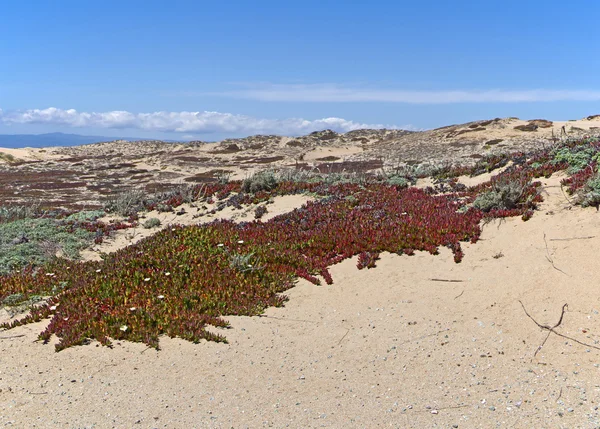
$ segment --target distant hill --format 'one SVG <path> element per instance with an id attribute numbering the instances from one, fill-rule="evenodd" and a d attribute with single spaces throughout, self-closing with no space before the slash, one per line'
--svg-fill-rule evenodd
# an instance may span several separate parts
<path id="1" fill-rule="evenodd" d="M 26 134 L 4 135 L 0 134 L 0 147 L 9 148 L 15 148 L 34 147 L 36 148 L 58 146 L 75 146 L 100 142 L 119 140 L 127 140 L 131 141 L 142 140 L 138 138 L 121 137 L 91 136 L 54 132 L 56 133 L 36 134 Z"/>

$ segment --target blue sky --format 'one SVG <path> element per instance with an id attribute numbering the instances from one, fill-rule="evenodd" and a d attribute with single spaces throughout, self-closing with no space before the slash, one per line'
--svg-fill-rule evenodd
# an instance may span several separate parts
<path id="1" fill-rule="evenodd" d="M 523 118 L 573 119 L 600 113 L 600 86 L 598 82 L 600 34 L 596 29 L 600 3 L 588 1 L 466 1 L 237 1 L 101 1 L 4 1 L 0 15 L 0 133 L 38 133 L 58 131 L 85 134 L 209 140 L 260 133 L 301 134 L 325 127 L 345 131 L 364 126 L 406 127 L 420 129 L 495 117 L 516 116 Z"/>

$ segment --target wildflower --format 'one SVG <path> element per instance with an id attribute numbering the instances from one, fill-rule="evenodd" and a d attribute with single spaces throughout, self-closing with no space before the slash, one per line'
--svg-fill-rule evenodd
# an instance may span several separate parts
<path id="1" fill-rule="evenodd" d="M 217 243 L 217 247 L 222 247 L 225 245 L 223 243 L 219 243 L 218 245 Z"/>
<path id="2" fill-rule="evenodd" d="M 162 299 L 160 300 L 164 299 L 164 295 L 158 295 L 158 299 Z"/>
<path id="3" fill-rule="evenodd" d="M 55 273 L 46 273 L 46 276 L 55 276 Z"/>
<path id="4" fill-rule="evenodd" d="M 128 326 L 126 325 L 122 325 L 120 328 L 121 331 L 126 332 L 128 330 Z"/>
<path id="5" fill-rule="evenodd" d="M 51 312 L 52 311 L 56 310 L 57 306 L 55 305 L 54 305 L 50 307 Z"/>
<path id="6" fill-rule="evenodd" d="M 131 306 L 130 311 L 135 311 L 136 309 L 136 307 L 132 307 Z"/>
<path id="7" fill-rule="evenodd" d="M 238 243 L 238 244 L 242 244 L 245 242 L 243 240 L 239 240 Z"/>
<path id="8" fill-rule="evenodd" d="M 150 278 L 145 278 L 144 281 L 147 282 L 151 280 Z"/>
<path id="9" fill-rule="evenodd" d="M 169 276 L 172 274 L 169 272 L 165 272 L 165 276 Z"/>
<path id="10" fill-rule="evenodd" d="M 96 272 L 99 273 L 101 272 L 101 269 L 97 269 Z"/>

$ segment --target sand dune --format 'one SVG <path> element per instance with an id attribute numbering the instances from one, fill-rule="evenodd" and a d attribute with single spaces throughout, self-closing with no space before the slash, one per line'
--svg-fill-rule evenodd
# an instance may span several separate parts
<path id="1" fill-rule="evenodd" d="M 55 353 L 53 346 L 34 341 L 48 321 L 0 332 L 0 425 L 26 428 L 100 427 L 131 428 L 329 427 L 476 428 L 503 427 L 599 427 L 600 303 L 597 292 L 600 276 L 597 266 L 600 243 L 597 210 L 572 206 L 560 188 L 561 172 L 542 180 L 545 201 L 527 223 L 516 217 L 486 223 L 479 243 L 464 245 L 465 257 L 458 265 L 447 248 L 435 256 L 420 251 L 413 256 L 384 254 L 374 269 L 357 270 L 355 258 L 331 267 L 334 285 L 316 286 L 301 279 L 287 294 L 291 298 L 283 308 L 269 308 L 262 317 L 227 317 L 233 327 L 225 332 L 230 344 L 203 342 L 197 345 L 178 339 L 161 338 L 161 351 L 146 348 L 143 344 L 120 342 L 111 349 L 92 344 Z M 301 196 L 276 201 L 271 215 L 292 209 L 307 200 Z M 140 237 L 116 236 L 114 249 L 151 232 L 139 231 Z M 552 332 L 537 325 L 555 326 L 565 308 L 561 323 Z M 193 208 L 187 207 L 186 222 L 194 223 Z M 594 126 L 598 119 L 575 122 Z M 251 213 L 237 212 L 240 221 Z M 529 122 L 509 120 L 511 126 Z M 553 123 L 552 129 L 560 131 L 561 123 Z M 498 131 L 485 137 L 505 136 Z M 145 166 L 155 162 L 144 157 Z M 548 134 L 549 127 L 536 132 Z"/>

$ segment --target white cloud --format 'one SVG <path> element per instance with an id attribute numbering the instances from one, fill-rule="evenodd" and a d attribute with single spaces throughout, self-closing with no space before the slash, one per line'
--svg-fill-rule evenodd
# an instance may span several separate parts
<path id="1" fill-rule="evenodd" d="M 298 118 L 280 119 L 262 119 L 249 116 L 207 111 L 203 112 L 169 112 L 135 113 L 124 111 L 94 112 L 82 112 L 72 109 L 65 110 L 52 107 L 45 109 L 33 109 L 21 111 L 4 111 L 0 108 L 0 123 L 9 124 L 45 124 L 70 127 L 85 128 L 135 129 L 162 132 L 195 133 L 264 134 L 271 133 L 293 135 L 303 134 L 328 128 L 340 132 L 345 132 L 365 128 L 395 128 L 412 129 L 412 126 L 400 127 L 389 125 L 360 123 L 335 117 L 312 120 Z"/>
<path id="2" fill-rule="evenodd" d="M 521 90 L 503 90 L 499 89 L 481 90 L 442 90 L 438 91 L 416 90 L 406 90 L 354 87 L 326 84 L 259 84 L 257 85 L 248 85 L 244 88 L 210 94 L 215 95 L 264 101 L 293 102 L 387 102 L 417 104 L 481 103 L 512 103 L 535 102 L 570 101 L 600 101 L 600 90 L 553 90 L 543 89 Z"/>

